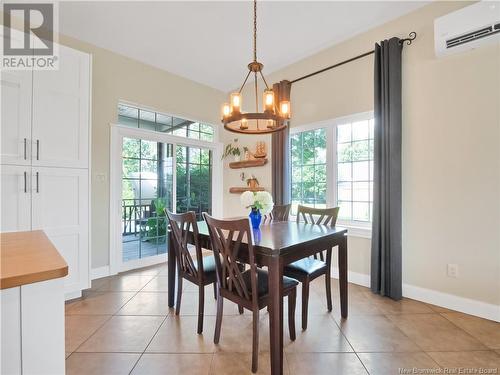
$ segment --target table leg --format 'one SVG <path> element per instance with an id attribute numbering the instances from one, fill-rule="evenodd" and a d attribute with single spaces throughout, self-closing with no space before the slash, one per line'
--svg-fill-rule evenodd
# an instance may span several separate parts
<path id="1" fill-rule="evenodd" d="M 175 252 L 173 242 L 172 233 L 169 231 L 167 235 L 168 245 L 168 252 L 167 250 L 168 256 L 168 305 L 170 308 L 174 307 L 175 293 L 175 284 L 176 266 L 175 268 L 176 261 Z"/>
<path id="2" fill-rule="evenodd" d="M 341 314 L 342 318 L 347 318 L 348 314 L 348 283 L 347 276 L 348 272 L 347 251 L 347 236 L 343 236 L 338 245 L 338 257 L 339 277 L 340 299 L 341 310 Z"/>
<path id="3" fill-rule="evenodd" d="M 269 276 L 269 308 L 270 330 L 270 340 L 271 374 L 274 375 L 283 375 L 283 289 L 283 285 L 282 281 L 283 277 L 283 266 L 281 258 L 278 256 L 272 256 L 270 260 L 268 268 Z"/>

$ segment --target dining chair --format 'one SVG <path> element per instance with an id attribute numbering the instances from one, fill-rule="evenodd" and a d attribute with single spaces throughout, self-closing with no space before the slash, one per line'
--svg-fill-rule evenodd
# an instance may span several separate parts
<path id="1" fill-rule="evenodd" d="M 174 242 L 174 250 L 176 255 L 178 280 L 178 284 L 175 314 L 179 316 L 181 304 L 183 278 L 197 285 L 199 294 L 198 319 L 197 333 L 201 334 L 203 330 L 204 306 L 204 298 L 205 286 L 214 283 L 214 295 L 216 292 L 216 271 L 214 257 L 212 256 L 202 257 L 202 249 L 198 241 L 198 227 L 195 212 L 191 211 L 185 213 L 177 214 L 165 210 Z M 193 246 L 188 244 L 191 235 L 193 236 L 195 259 L 194 261 L 192 256 Z"/>
<path id="2" fill-rule="evenodd" d="M 302 284 L 302 330 L 307 329 L 308 315 L 309 283 L 320 276 L 325 275 L 325 281 L 327 305 L 328 311 L 332 311 L 331 282 L 331 267 L 332 249 L 326 249 L 326 257 L 322 250 L 313 256 L 301 259 L 288 265 L 284 268 L 284 274 L 289 277 L 299 280 Z M 298 205 L 297 218 L 297 222 L 302 221 L 306 223 L 326 225 L 334 227 L 338 218 L 339 207 L 320 209 Z"/>
<path id="3" fill-rule="evenodd" d="M 217 312 L 214 339 L 214 343 L 218 344 L 220 338 L 223 312 L 223 302 L 225 298 L 253 312 L 253 317 L 252 372 L 257 372 L 258 364 L 259 320 L 259 311 L 269 305 L 269 283 L 267 271 L 258 268 L 256 262 L 253 241 L 253 235 L 248 218 L 228 220 L 217 220 L 206 213 L 202 213 L 208 227 L 215 259 L 217 279 Z M 283 296 L 288 296 L 288 315 L 290 340 L 295 341 L 295 310 L 297 281 L 288 277 L 283 276 Z M 242 272 L 238 266 L 241 245 L 244 238 L 247 243 L 247 253 L 243 254 L 247 259 L 251 269 Z"/>
<path id="4" fill-rule="evenodd" d="M 288 204 L 284 205 L 274 205 L 273 210 L 268 214 L 263 216 L 263 223 L 267 223 L 275 221 L 288 221 L 291 204 Z"/>

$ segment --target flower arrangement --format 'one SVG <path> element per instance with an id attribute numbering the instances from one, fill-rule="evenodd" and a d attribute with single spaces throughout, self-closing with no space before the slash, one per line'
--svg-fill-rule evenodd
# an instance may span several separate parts
<path id="1" fill-rule="evenodd" d="M 241 195 L 240 200 L 242 204 L 245 208 L 250 208 L 251 211 L 249 216 L 251 220 L 252 226 L 254 229 L 258 229 L 261 223 L 262 215 L 266 215 L 270 213 L 274 207 L 274 203 L 272 197 L 269 193 L 264 191 L 260 192 L 256 192 L 246 191 Z"/>

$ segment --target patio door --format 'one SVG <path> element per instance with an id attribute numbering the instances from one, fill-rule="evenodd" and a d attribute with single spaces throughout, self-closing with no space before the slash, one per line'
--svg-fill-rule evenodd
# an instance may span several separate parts
<path id="1" fill-rule="evenodd" d="M 221 180 L 220 163 L 214 164 L 214 160 L 220 160 L 218 144 L 197 140 L 186 139 L 173 135 L 160 134 L 144 130 L 115 126 L 112 131 L 112 157 L 110 178 L 111 184 L 111 211 L 118 215 L 111 217 L 110 266 L 112 272 L 120 272 L 159 263 L 166 262 L 168 250 L 166 209 L 177 213 L 194 211 L 200 221 L 202 212 L 215 213 L 218 209 L 212 205 L 217 189 L 221 189 L 221 184 L 214 183 Z"/>

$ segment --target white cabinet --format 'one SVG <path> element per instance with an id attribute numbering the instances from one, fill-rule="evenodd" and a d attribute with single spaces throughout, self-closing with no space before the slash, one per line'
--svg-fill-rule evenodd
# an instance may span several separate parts
<path id="1" fill-rule="evenodd" d="M 2 375 L 63 375 L 65 371 L 65 343 L 64 320 L 64 280 L 60 278 L 0 290 L 1 332 L 1 366 L 0 370 Z"/>
<path id="2" fill-rule="evenodd" d="M 2 164 L 6 164 L 27 165 L 31 164 L 31 123 L 32 71 L 0 71 L 1 108 L 1 149 L 0 159 Z"/>
<path id="3" fill-rule="evenodd" d="M 33 165 L 81 168 L 88 168 L 88 151 L 89 95 L 90 61 L 88 55 L 63 46 L 59 46 L 59 70 L 33 71 Z"/>
<path id="4" fill-rule="evenodd" d="M 65 280 L 65 288 L 68 298 L 78 297 L 82 289 L 89 288 L 89 180 L 90 86 L 91 55 L 63 46 L 59 46 L 59 69 L 51 71 L 1 71 L 1 183 L 1 217 L 0 232 L 43 229 L 62 254 L 69 266 L 69 275 Z"/>
<path id="5" fill-rule="evenodd" d="M 88 194 L 88 171 L 84 169 L 78 169 L 47 167 L 33 167 L 31 179 L 32 183 L 32 230 L 43 229 L 68 264 L 69 273 L 65 280 L 65 287 L 67 294 L 77 291 L 89 284 L 89 264 L 88 249 L 89 245 L 88 210 L 89 203 Z"/>
<path id="6" fill-rule="evenodd" d="M 1 209 L 1 232 L 26 231 L 31 229 L 31 188 L 30 184 L 31 178 L 31 167 L 25 166 L 2 165 L 0 173 Z"/>

